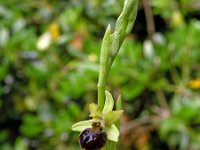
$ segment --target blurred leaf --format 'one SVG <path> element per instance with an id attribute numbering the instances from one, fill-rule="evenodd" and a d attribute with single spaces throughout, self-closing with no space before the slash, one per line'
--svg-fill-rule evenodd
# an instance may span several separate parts
<path id="1" fill-rule="evenodd" d="M 41 123 L 38 117 L 34 115 L 28 114 L 27 114 L 23 116 L 23 123 L 21 127 L 20 126 L 20 130 L 22 133 L 23 134 L 29 137 L 34 137 L 39 135 L 43 130 L 43 126 L 41 126 Z"/>
<path id="2" fill-rule="evenodd" d="M 20 138 L 18 138 L 15 143 L 15 148 L 13 149 L 18 150 L 28 150 L 27 144 L 26 144 L 24 139 Z"/>

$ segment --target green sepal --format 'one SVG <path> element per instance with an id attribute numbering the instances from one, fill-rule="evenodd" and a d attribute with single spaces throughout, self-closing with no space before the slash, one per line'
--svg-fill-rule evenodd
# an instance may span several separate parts
<path id="1" fill-rule="evenodd" d="M 106 97 L 105 104 L 103 109 L 102 114 L 105 114 L 113 110 L 114 104 L 114 100 L 111 94 L 107 91 L 105 91 Z"/>
<path id="2" fill-rule="evenodd" d="M 119 134 L 120 134 L 118 129 L 117 128 L 113 123 L 111 126 L 105 128 L 105 130 L 107 134 L 107 138 L 111 141 L 118 142 Z"/>
<path id="3" fill-rule="evenodd" d="M 78 131 L 81 132 L 87 128 L 91 128 L 92 126 L 92 120 L 84 120 L 86 121 L 81 121 L 76 123 L 72 126 L 72 130 L 74 131 Z"/>
<path id="4" fill-rule="evenodd" d="M 121 95 L 119 95 L 117 100 L 116 103 L 116 110 L 121 110 L 122 108 L 122 100 Z M 118 129 L 120 129 L 120 120 L 116 120 L 118 121 L 115 123 Z"/>

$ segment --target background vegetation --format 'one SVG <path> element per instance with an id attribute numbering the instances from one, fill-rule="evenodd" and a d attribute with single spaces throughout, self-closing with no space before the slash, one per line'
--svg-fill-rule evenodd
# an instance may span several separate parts
<path id="1" fill-rule="evenodd" d="M 0 130 L 0 150 L 78 150 L 77 133 L 71 131 L 71 125 L 78 121 L 86 119 L 88 112 L 88 104 L 97 100 L 98 63 L 101 40 L 108 23 L 113 27 L 122 8 L 123 0 L 39 0 L 6 0 L 0 2 Z M 109 77 L 108 88 L 117 97 L 121 92 L 123 97 L 123 107 L 125 112 L 122 117 L 121 137 L 119 149 L 130 150 L 200 150 L 200 40 L 200 0 L 144 0 L 140 2 L 137 20 L 131 35 L 126 39 L 114 64 Z"/>

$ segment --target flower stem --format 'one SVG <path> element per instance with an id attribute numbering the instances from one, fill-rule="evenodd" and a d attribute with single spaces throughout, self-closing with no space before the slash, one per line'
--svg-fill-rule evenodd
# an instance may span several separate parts
<path id="1" fill-rule="evenodd" d="M 131 31 L 135 21 L 137 12 L 138 4 L 138 0 L 125 0 L 123 9 L 120 15 L 117 20 L 115 27 L 115 31 L 111 34 L 110 24 L 105 33 L 102 43 L 100 55 L 100 66 L 99 71 L 98 90 L 98 105 L 101 110 L 103 109 L 104 104 L 105 90 L 106 80 L 112 65 L 125 38 Z"/>

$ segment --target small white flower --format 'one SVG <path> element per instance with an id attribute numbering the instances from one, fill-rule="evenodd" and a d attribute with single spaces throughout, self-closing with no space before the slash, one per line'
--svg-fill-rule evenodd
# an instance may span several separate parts
<path id="1" fill-rule="evenodd" d="M 46 32 L 42 34 L 39 38 L 37 42 L 37 49 L 43 51 L 43 50 L 47 50 L 50 45 L 52 41 L 52 37 L 50 33 L 48 32 Z"/>

